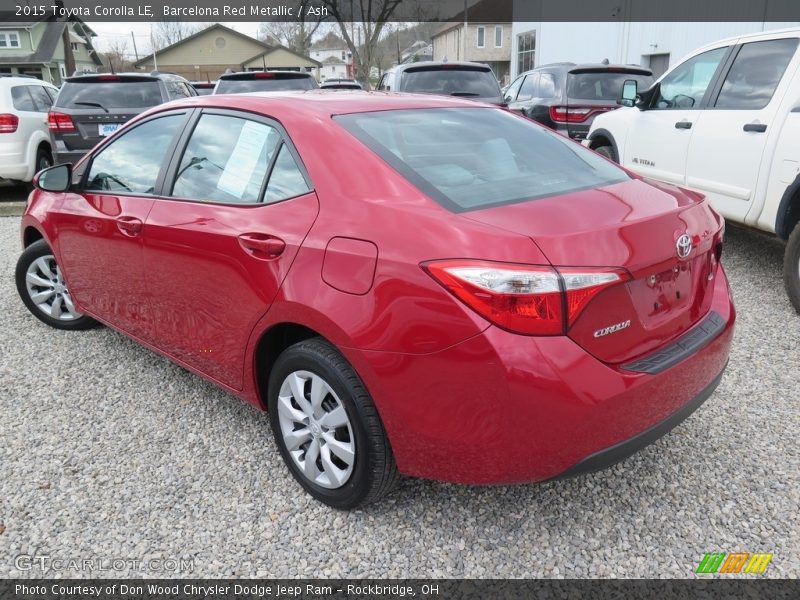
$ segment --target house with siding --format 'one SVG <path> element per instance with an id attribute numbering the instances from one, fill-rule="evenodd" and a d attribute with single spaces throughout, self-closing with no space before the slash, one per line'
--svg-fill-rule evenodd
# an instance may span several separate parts
<path id="1" fill-rule="evenodd" d="M 289 70 L 313 72 L 319 78 L 320 62 L 279 45 L 270 45 L 220 24 L 215 24 L 210 27 L 156 52 L 155 57 L 151 54 L 134 63 L 136 68 L 148 71 L 156 70 L 174 73 L 195 81 L 214 81 L 228 69 L 235 71 Z"/>
<path id="2" fill-rule="evenodd" d="M 33 76 L 59 86 L 64 78 L 72 75 L 74 70 L 95 72 L 102 62 L 92 43 L 97 34 L 83 22 L 77 19 L 68 21 L 50 19 L 46 20 L 23 22 L 0 22 L 0 74 L 21 74 Z M 74 69 L 70 68 L 67 56 L 70 51 L 74 60 Z M 65 43 L 69 45 L 69 50 L 65 50 Z"/>

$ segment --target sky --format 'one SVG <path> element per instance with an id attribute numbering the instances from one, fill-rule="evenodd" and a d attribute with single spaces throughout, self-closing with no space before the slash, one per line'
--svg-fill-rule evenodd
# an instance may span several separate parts
<path id="1" fill-rule="evenodd" d="M 140 57 L 149 54 L 151 49 L 150 38 L 150 23 L 142 22 L 95 22 L 87 21 L 87 24 L 99 35 L 92 42 L 96 49 L 101 52 L 106 51 L 111 40 L 124 39 L 128 42 L 128 49 L 133 59 L 133 45 L 131 39 L 131 32 L 133 32 L 136 42 L 136 46 Z M 221 23 L 248 36 L 256 37 L 259 23 L 255 22 L 238 22 L 234 23 Z"/>

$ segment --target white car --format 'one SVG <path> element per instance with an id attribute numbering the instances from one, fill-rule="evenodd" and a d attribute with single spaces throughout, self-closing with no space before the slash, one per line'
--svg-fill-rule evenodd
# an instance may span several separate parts
<path id="1" fill-rule="evenodd" d="M 796 310 L 800 313 L 800 50 L 800 28 L 742 36 L 717 42 L 698 49 L 666 73 L 648 90 L 637 90 L 633 82 L 626 82 L 621 103 L 631 106 L 597 116 L 584 144 L 644 176 L 687 187 L 704 194 L 727 220 L 775 234 L 787 242 L 784 263 L 784 282 L 789 297 Z"/>
<path id="2" fill-rule="evenodd" d="M 29 182 L 36 172 L 53 164 L 49 133 L 47 121 L 49 111 L 58 92 L 55 86 L 31 77 L 0 77 L 0 181 L 5 180 Z"/>

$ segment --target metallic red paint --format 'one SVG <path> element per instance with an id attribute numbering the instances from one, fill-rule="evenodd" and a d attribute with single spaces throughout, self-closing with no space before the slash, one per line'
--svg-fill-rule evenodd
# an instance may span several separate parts
<path id="1" fill-rule="evenodd" d="M 23 235 L 32 228 L 49 242 L 63 268 L 77 307 L 263 409 L 255 355 L 261 339 L 275 327 L 290 323 L 310 328 L 337 346 L 359 374 L 375 401 L 402 473 L 471 484 L 537 481 L 557 475 L 584 457 L 634 435 L 678 410 L 725 367 L 736 316 L 721 266 L 685 311 L 644 341 L 612 336 L 606 350 L 585 338 L 596 324 L 612 325 L 621 314 L 613 287 L 594 298 L 567 336 L 539 337 L 517 335 L 494 327 L 446 291 L 419 266 L 425 261 L 461 258 L 530 264 L 625 268 L 637 278 L 671 263 L 655 238 L 685 227 L 717 236 L 722 221 L 699 196 L 673 187 L 647 184 L 638 178 L 606 188 L 455 215 L 431 200 L 338 125 L 331 115 L 353 112 L 449 106 L 500 111 L 455 98 L 314 92 L 302 94 L 198 97 L 158 107 L 133 120 L 123 131 L 151 115 L 179 108 L 219 107 L 270 116 L 283 126 L 300 154 L 315 191 L 274 205 L 234 206 L 143 197 L 35 191 L 22 222 Z M 664 345 L 697 322 L 712 307 L 726 320 L 724 333 L 691 357 L 657 375 L 627 372 L 615 364 Z M 377 249 L 370 287 L 362 249 L 355 268 L 356 280 L 348 290 L 342 272 L 354 264 L 353 247 L 330 241 L 339 238 L 366 240 Z M 698 271 L 713 268 L 699 260 Z M 108 274 L 123 265 L 125 274 Z"/>

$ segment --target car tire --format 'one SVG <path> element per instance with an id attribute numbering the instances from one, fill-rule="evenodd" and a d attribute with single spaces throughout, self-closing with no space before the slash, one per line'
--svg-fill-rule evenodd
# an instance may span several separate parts
<path id="1" fill-rule="evenodd" d="M 66 282 L 63 278 L 53 253 L 45 240 L 38 240 L 26 248 L 18 259 L 15 272 L 15 278 L 17 290 L 24 304 L 35 317 L 54 328 L 65 330 L 83 330 L 99 325 L 95 320 L 75 310 Z"/>
<path id="2" fill-rule="evenodd" d="M 618 162 L 618 160 L 614 148 L 610 145 L 603 145 L 595 148 L 594 147 L 594 151 L 603 156 L 614 162 Z"/>
<path id="3" fill-rule="evenodd" d="M 789 237 L 785 251 L 784 258 L 784 282 L 787 294 L 796 311 L 800 314 L 800 221 L 795 227 Z"/>
<path id="4" fill-rule="evenodd" d="M 45 147 L 40 147 L 37 151 L 36 159 L 35 174 L 42 170 L 54 165 L 52 153 Z"/>
<path id="5" fill-rule="evenodd" d="M 348 510 L 377 501 L 391 491 L 399 477 L 395 461 L 383 426 L 370 395 L 354 370 L 336 348 L 321 338 L 313 338 L 288 347 L 276 360 L 271 373 L 268 389 L 268 407 L 270 422 L 276 444 L 291 473 L 307 492 L 316 499 L 336 509 Z"/>

